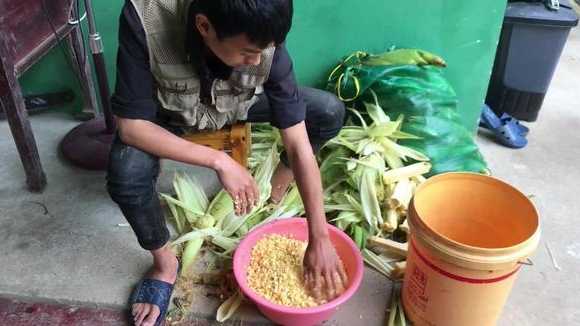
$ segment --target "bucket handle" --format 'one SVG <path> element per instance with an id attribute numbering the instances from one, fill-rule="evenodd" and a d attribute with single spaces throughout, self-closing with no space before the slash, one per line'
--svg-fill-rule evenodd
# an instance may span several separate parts
<path id="1" fill-rule="evenodd" d="M 535 266 L 534 265 L 533 261 L 529 258 L 525 258 L 527 259 L 524 261 L 518 261 L 518 264 L 531 266 Z"/>

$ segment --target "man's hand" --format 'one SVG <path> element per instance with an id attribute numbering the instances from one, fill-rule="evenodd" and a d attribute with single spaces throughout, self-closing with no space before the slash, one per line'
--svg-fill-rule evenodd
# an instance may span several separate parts
<path id="1" fill-rule="evenodd" d="M 235 214 L 240 215 L 249 213 L 259 200 L 259 196 L 260 196 L 256 182 L 247 169 L 246 169 L 231 158 L 227 154 L 221 153 L 215 162 L 214 168 L 224 188 L 234 200 Z"/>
<path id="2" fill-rule="evenodd" d="M 328 302 L 342 294 L 348 285 L 348 280 L 344 267 L 328 237 L 318 239 L 311 239 L 307 248 L 304 259 L 304 277 L 306 288 L 310 293 L 319 303 Z"/>

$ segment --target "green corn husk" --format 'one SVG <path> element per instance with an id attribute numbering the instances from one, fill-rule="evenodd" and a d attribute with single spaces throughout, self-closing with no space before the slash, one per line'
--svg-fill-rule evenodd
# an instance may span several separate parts
<path id="1" fill-rule="evenodd" d="M 406 211 L 408 207 L 410 201 L 413 195 L 415 187 L 415 184 L 408 179 L 402 179 L 397 182 L 393 190 L 391 197 L 387 200 L 388 206 L 392 209 L 398 209 L 400 208 Z"/>
<path id="2" fill-rule="evenodd" d="M 407 161 L 408 159 L 412 159 L 416 161 L 429 161 L 429 158 L 422 153 L 414 149 L 397 144 L 396 142 L 387 138 L 381 138 L 379 141 L 383 147 L 386 152 L 393 153 L 397 156 L 404 161 Z M 401 166 L 391 166 L 391 168 L 403 167 Z"/>
<path id="3" fill-rule="evenodd" d="M 242 237 L 248 233 L 252 229 L 257 225 L 261 223 L 266 217 L 268 213 L 271 209 L 269 206 L 266 206 L 261 209 L 248 216 L 244 223 L 239 227 L 235 233 L 237 236 Z"/>
<path id="4" fill-rule="evenodd" d="M 390 278 L 393 270 L 393 267 L 383 261 L 380 257 L 370 250 L 366 248 L 362 250 L 363 258 L 365 262 L 376 270 L 388 278 Z"/>
<path id="5" fill-rule="evenodd" d="M 164 200 L 169 204 L 170 203 L 182 209 L 186 221 L 192 224 L 195 224 L 195 222 L 199 216 L 203 216 L 205 213 L 201 210 L 197 208 L 191 206 L 185 203 L 166 194 L 161 193 L 160 196 Z"/>
<path id="6" fill-rule="evenodd" d="M 399 215 L 395 209 L 388 209 L 386 213 L 386 218 L 385 222 L 381 225 L 381 229 L 386 232 L 390 233 L 397 229 L 399 219 Z"/>
<path id="7" fill-rule="evenodd" d="M 166 203 L 169 208 L 175 223 L 178 234 L 182 234 L 187 231 L 186 230 L 186 222 L 185 215 L 182 211 L 182 208 L 171 202 L 167 201 L 166 202 Z"/>
<path id="8" fill-rule="evenodd" d="M 208 208 L 209 202 L 205 193 L 203 189 L 200 187 L 198 182 L 187 175 L 182 173 L 176 173 L 174 180 L 174 187 L 177 193 L 177 198 L 179 200 L 195 210 L 204 211 Z"/>
<path id="9" fill-rule="evenodd" d="M 361 181 L 360 188 L 361 203 L 363 209 L 363 213 L 367 222 L 369 225 L 371 233 L 374 234 L 378 232 L 379 226 L 383 220 L 381 211 L 377 196 L 376 189 L 374 186 L 374 182 L 372 174 L 366 174 Z"/>
<path id="10" fill-rule="evenodd" d="M 376 125 L 391 126 L 391 120 L 389 116 L 385 114 L 384 110 L 377 105 L 371 103 L 365 102 L 364 104 L 368 114 Z M 391 132 L 386 131 L 382 135 L 387 137 L 391 135 L 391 133 L 398 129 L 395 126 Z M 374 91 L 373 94 L 374 96 Z"/>
<path id="11" fill-rule="evenodd" d="M 203 229 L 212 227 L 215 225 L 216 221 L 216 220 L 213 216 L 206 214 L 200 217 L 199 217 L 195 224 L 195 227 L 199 229 Z"/>
<path id="12" fill-rule="evenodd" d="M 243 216 L 236 216 L 232 214 L 228 215 L 223 221 L 222 230 L 222 235 L 229 237 L 235 234 L 242 235 L 246 233 L 238 232 L 240 228 L 249 221 L 255 221 L 255 219 L 261 220 L 259 216 L 263 216 L 263 212 L 267 210 L 267 206 L 261 206 L 261 207 L 253 209 L 250 213 Z M 247 227 L 244 231 L 250 230 Z"/>
<path id="13" fill-rule="evenodd" d="M 209 204 L 207 197 L 204 191 L 196 181 L 190 177 L 182 173 L 175 173 L 173 183 L 173 184 L 177 199 L 165 194 L 160 194 L 161 198 L 165 200 L 169 205 L 172 204 L 181 208 L 184 216 L 188 223 L 193 226 L 201 216 L 204 216 Z M 174 214 L 174 218 L 179 219 L 180 214 L 171 210 Z M 183 225 L 181 225 L 181 230 L 185 229 Z M 181 224 L 184 221 L 180 221 Z"/>
<path id="14" fill-rule="evenodd" d="M 358 159 L 350 159 L 347 163 L 347 172 L 349 177 L 347 180 L 353 189 L 359 189 L 361 183 L 364 175 L 369 174 L 377 188 L 383 188 L 383 181 L 380 177 L 386 168 L 385 161 L 378 152 L 370 155 L 357 160 Z"/>
<path id="15" fill-rule="evenodd" d="M 217 223 L 230 214 L 234 213 L 234 205 L 233 200 L 229 194 L 224 190 L 220 190 L 211 202 L 207 210 L 207 214 L 213 217 Z"/>
<path id="16" fill-rule="evenodd" d="M 216 317 L 216 321 L 222 323 L 226 321 L 233 316 L 233 315 L 238 309 L 241 304 L 243 297 L 240 291 L 237 291 L 232 297 L 228 298 L 225 302 L 221 304 L 217 311 Z"/>
<path id="17" fill-rule="evenodd" d="M 211 242 L 215 245 L 219 247 L 224 250 L 224 254 L 228 254 L 233 252 L 237 246 L 240 240 L 236 238 L 225 237 L 225 236 L 218 234 L 215 235 L 211 237 Z"/>
<path id="18" fill-rule="evenodd" d="M 243 216 L 237 216 L 232 213 L 228 215 L 222 219 L 220 224 L 218 224 L 218 227 L 222 233 L 226 236 L 231 236 L 246 222 L 248 218 L 252 216 L 256 212 L 252 212 Z"/>
<path id="19" fill-rule="evenodd" d="M 279 153 L 277 149 L 277 145 L 273 144 L 268 154 L 267 159 L 260 165 L 256 171 L 255 176 L 255 180 L 258 186 L 260 194 L 260 198 L 257 207 L 259 208 L 264 205 L 271 193 L 271 179 L 276 168 L 279 162 Z"/>
<path id="20" fill-rule="evenodd" d="M 202 229 L 198 230 L 194 230 L 182 235 L 172 242 L 173 246 L 181 244 L 189 241 L 195 239 L 201 238 L 205 238 L 211 236 L 217 235 L 222 233 L 222 231 L 214 227 L 210 228 Z"/>
<path id="21" fill-rule="evenodd" d="M 345 166 L 344 162 L 345 158 L 351 156 L 351 151 L 346 148 L 341 146 L 336 148 L 332 147 L 329 153 L 325 158 L 320 164 L 320 172 L 325 189 L 329 188 L 330 184 L 341 178 L 345 176 Z"/>
<path id="22" fill-rule="evenodd" d="M 365 249 L 368 235 L 368 231 L 364 228 L 357 225 L 353 225 L 351 228 L 351 236 L 355 242 L 358 248 L 361 250 Z"/>
<path id="23" fill-rule="evenodd" d="M 429 52 L 423 50 L 413 49 L 396 49 L 377 55 L 373 55 L 365 53 L 358 54 L 361 61 L 366 65 L 372 66 L 397 65 L 419 65 L 417 66 L 432 65 L 445 67 L 446 63 L 443 58 Z"/>
<path id="24" fill-rule="evenodd" d="M 277 129 L 271 126 L 270 124 L 259 123 L 257 124 L 252 124 L 252 154 L 248 159 L 249 170 L 252 171 L 255 177 L 258 168 L 263 165 L 263 162 L 268 159 L 272 149 L 274 147 L 278 153 L 278 148 L 280 148 L 282 144 L 281 136 Z"/>
<path id="25" fill-rule="evenodd" d="M 359 213 L 352 211 L 346 211 L 346 210 L 338 213 L 337 217 L 330 222 L 332 222 L 339 228 L 344 231 L 348 229 L 351 224 L 358 224 L 363 222 L 364 221 L 364 217 L 362 217 Z"/>
<path id="26" fill-rule="evenodd" d="M 393 265 L 394 266 L 393 270 L 391 274 L 393 279 L 399 279 L 399 280 L 404 278 L 404 276 L 406 269 L 406 261 L 401 261 L 399 262 L 394 262 Z"/>
<path id="27" fill-rule="evenodd" d="M 391 301 L 386 326 L 407 326 L 407 322 L 404 310 L 402 305 L 401 298 L 401 289 L 399 283 L 394 283 L 391 296 Z"/>
<path id="28" fill-rule="evenodd" d="M 389 307 L 389 312 L 387 321 L 386 326 L 396 326 L 395 322 L 397 318 L 398 312 L 398 295 L 396 285 L 393 284 L 393 287 L 391 293 L 391 301 Z"/>
<path id="29" fill-rule="evenodd" d="M 203 238 L 197 238 L 191 240 L 187 242 L 181 256 L 182 267 L 181 272 L 181 276 L 189 275 L 192 271 L 193 264 L 203 244 L 204 240 Z"/>
<path id="30" fill-rule="evenodd" d="M 360 202 L 361 210 L 370 228 L 371 234 L 375 234 L 379 231 L 379 226 L 383 221 L 379 201 L 384 198 L 384 188 L 381 176 L 385 168 L 385 162 L 379 154 L 376 153 L 358 160 L 352 160 L 348 163 L 355 163 L 350 172 L 348 182 L 355 188 L 359 190 Z"/>
<path id="31" fill-rule="evenodd" d="M 429 172 L 431 168 L 431 164 L 427 162 L 420 162 L 411 165 L 399 168 L 389 170 L 383 173 L 383 182 L 386 184 L 394 183 L 404 179 L 412 178 L 413 177 L 420 176 Z"/>

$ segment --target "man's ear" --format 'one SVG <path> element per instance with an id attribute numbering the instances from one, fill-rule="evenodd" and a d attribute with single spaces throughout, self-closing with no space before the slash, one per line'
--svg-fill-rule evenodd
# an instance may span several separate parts
<path id="1" fill-rule="evenodd" d="M 213 27 L 207 16 L 203 14 L 196 14 L 195 21 L 195 25 L 198 31 L 203 38 L 207 37 L 211 34 L 213 33 Z"/>

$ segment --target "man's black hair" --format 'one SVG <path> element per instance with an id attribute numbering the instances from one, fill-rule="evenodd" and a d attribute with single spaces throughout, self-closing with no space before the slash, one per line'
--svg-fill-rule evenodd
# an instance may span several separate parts
<path id="1" fill-rule="evenodd" d="M 194 0 L 193 3 L 197 13 L 206 15 L 217 32 L 217 36 L 220 40 L 242 34 L 246 34 L 250 41 L 255 45 L 261 48 L 265 48 L 272 42 L 276 45 L 283 43 L 292 25 L 293 7 L 292 0 Z"/>

